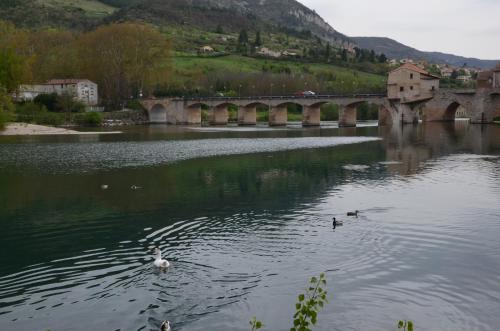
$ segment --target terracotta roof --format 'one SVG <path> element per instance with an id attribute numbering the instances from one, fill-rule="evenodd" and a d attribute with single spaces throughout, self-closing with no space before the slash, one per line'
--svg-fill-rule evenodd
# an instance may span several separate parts
<path id="1" fill-rule="evenodd" d="M 410 63 L 406 63 L 395 69 L 392 71 L 396 71 L 402 69 L 406 69 L 412 71 L 417 72 L 423 75 L 438 79 L 441 78 L 437 76 L 430 73 L 416 65 Z"/>
<path id="2" fill-rule="evenodd" d="M 483 72 L 479 72 L 477 78 L 478 81 L 487 81 L 491 78 L 493 77 L 493 71 L 481 71 Z"/>
<path id="3" fill-rule="evenodd" d="M 76 84 L 82 82 L 89 82 L 89 80 L 87 79 L 51 79 L 44 84 L 46 85 L 50 85 L 69 84 Z"/>

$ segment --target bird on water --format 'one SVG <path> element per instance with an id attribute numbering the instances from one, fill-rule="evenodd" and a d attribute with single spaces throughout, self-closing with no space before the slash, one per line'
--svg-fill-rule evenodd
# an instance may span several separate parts
<path id="1" fill-rule="evenodd" d="M 154 265 L 155 266 L 159 268 L 167 268 L 171 265 L 170 264 L 166 259 L 162 259 L 162 255 L 161 251 L 157 246 L 154 250 L 155 255 L 155 259 L 153 263 Z"/>
<path id="2" fill-rule="evenodd" d="M 337 221 L 335 217 L 333 217 L 333 225 L 332 223 L 334 230 L 337 226 L 341 226 L 343 225 L 343 221 L 338 220 Z"/>
<path id="3" fill-rule="evenodd" d="M 358 216 L 359 211 L 357 210 L 353 212 L 349 212 L 348 211 L 347 216 L 359 217 Z"/>
<path id="4" fill-rule="evenodd" d="M 160 331 L 171 331 L 171 329 L 170 322 L 168 320 L 164 320 L 166 321 L 163 321 L 160 327 Z"/>

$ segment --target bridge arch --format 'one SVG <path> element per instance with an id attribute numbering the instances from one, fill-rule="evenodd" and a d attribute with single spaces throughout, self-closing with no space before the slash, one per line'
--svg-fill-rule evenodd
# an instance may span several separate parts
<path id="1" fill-rule="evenodd" d="M 447 106 L 443 114 L 442 119 L 444 121 L 452 121 L 456 120 L 457 116 L 457 112 L 461 109 L 463 109 L 463 114 L 460 115 L 470 118 L 470 114 L 469 109 L 459 102 L 455 100 L 454 100 Z"/>
<path id="2" fill-rule="evenodd" d="M 166 123 L 167 121 L 167 110 L 162 104 L 158 103 L 153 105 L 149 111 L 149 122 L 152 123 Z"/>

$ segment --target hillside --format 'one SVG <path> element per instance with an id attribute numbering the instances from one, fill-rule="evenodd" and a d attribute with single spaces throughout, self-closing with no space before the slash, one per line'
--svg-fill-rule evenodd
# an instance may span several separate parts
<path id="1" fill-rule="evenodd" d="M 238 31 L 243 28 L 267 31 L 287 31 L 297 34 L 302 34 L 306 37 L 311 37 L 311 34 L 331 44 L 340 46 L 349 44 L 349 38 L 336 31 L 316 13 L 295 0 L 252 0 L 246 1 L 234 0 L 144 0 L 143 1 L 123 8 L 107 18 L 107 21 L 139 20 L 154 23 L 160 25 L 167 25 L 178 24 L 197 27 L 214 31 L 217 26 L 221 26 L 226 31 Z"/>
<path id="2" fill-rule="evenodd" d="M 476 67 L 484 69 L 488 69 L 494 67 L 498 61 L 494 60 L 484 60 L 473 58 L 469 58 L 438 52 L 423 52 L 411 47 L 407 46 L 389 38 L 377 37 L 352 37 L 351 39 L 362 48 L 372 49 L 376 52 L 386 54 L 388 58 L 398 59 L 409 58 L 416 60 L 426 60 L 432 63 L 447 64 L 459 67 L 463 66 L 465 64 L 470 67 Z"/>
<path id="3" fill-rule="evenodd" d="M 218 26 L 230 31 L 234 32 L 243 28 L 251 28 L 266 31 L 289 31 L 309 38 L 313 35 L 333 45 L 341 46 L 350 44 L 349 38 L 335 30 L 314 11 L 294 0 L 115 0 L 0 0 L 0 19 L 10 21 L 19 26 L 28 27 L 52 27 L 78 29 L 85 29 L 99 24 L 129 20 L 134 21 L 142 21 L 160 25 L 186 25 L 212 31 Z"/>

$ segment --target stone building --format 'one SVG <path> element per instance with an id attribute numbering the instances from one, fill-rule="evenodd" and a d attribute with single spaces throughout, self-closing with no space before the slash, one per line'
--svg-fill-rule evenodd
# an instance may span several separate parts
<path id="1" fill-rule="evenodd" d="M 439 88 L 439 82 L 440 78 L 415 65 L 410 63 L 407 63 L 389 73 L 388 82 L 388 98 L 394 100 L 400 100 L 400 102 L 406 103 L 418 101 L 432 98 L 434 94 Z"/>
<path id="2" fill-rule="evenodd" d="M 480 88 L 500 88 L 500 63 L 498 63 L 496 67 L 492 70 L 484 71 L 478 73 L 477 82 L 477 87 Z"/>
<path id="3" fill-rule="evenodd" d="M 86 79 L 53 79 L 43 84 L 31 85 L 21 85 L 17 94 L 17 99 L 28 101 L 32 100 L 37 96 L 41 94 L 50 94 L 55 93 L 59 95 L 68 94 L 73 96 L 75 100 L 77 100 L 89 106 L 94 106 L 98 104 L 98 85 Z"/>

